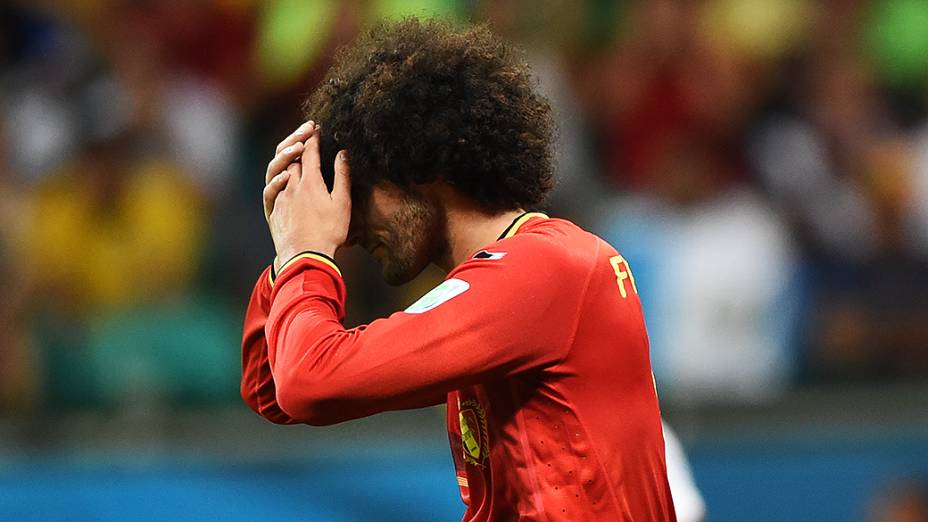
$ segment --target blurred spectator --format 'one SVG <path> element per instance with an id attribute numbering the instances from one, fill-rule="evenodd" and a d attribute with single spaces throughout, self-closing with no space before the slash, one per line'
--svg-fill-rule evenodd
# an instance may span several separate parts
<path id="1" fill-rule="evenodd" d="M 753 2 L 710 2 L 706 12 L 701 4 L 660 1 L 634 4 L 627 10 L 626 28 L 597 90 L 598 103 L 608 110 L 599 115 L 608 135 L 606 154 L 616 183 L 630 193 L 618 199 L 614 210 L 605 209 L 599 228 L 622 251 L 637 274 L 652 343 L 652 360 L 665 396 L 683 400 L 728 399 L 757 400 L 782 393 L 795 371 L 796 357 L 789 342 L 799 297 L 795 294 L 796 254 L 787 230 L 775 211 L 748 186 L 740 137 L 765 91 L 762 72 L 785 45 L 756 35 L 731 31 L 738 24 L 718 15 L 735 5 L 745 9 L 762 8 Z"/>
<path id="2" fill-rule="evenodd" d="M 170 164 L 156 158 L 143 159 L 128 138 L 105 140 L 88 147 L 82 155 L 48 179 L 34 195 L 31 226 L 26 236 L 26 252 L 35 274 L 41 335 L 71 335 L 56 342 L 46 337 L 49 357 L 67 357 L 82 346 L 89 350 L 75 333 L 88 334 L 89 321 L 130 308 L 188 291 L 197 268 L 198 247 L 203 235 L 203 206 L 178 170 Z M 73 397 L 70 387 L 90 393 L 95 384 L 52 379 L 49 384 L 58 388 L 53 397 Z M 87 367 L 89 360 L 86 352 L 74 370 Z M 140 339 L 125 338 L 126 347 L 139 345 Z"/>
<path id="3" fill-rule="evenodd" d="M 823 277 L 823 285 L 812 325 L 812 369 L 822 377 L 862 379 L 928 378 L 928 331 L 925 327 L 928 314 L 928 259 L 916 255 L 915 243 L 905 224 L 911 201 L 912 162 L 911 151 L 906 141 L 872 141 L 867 144 L 863 181 L 865 193 L 874 211 L 876 230 L 875 252 L 861 263 L 848 266 L 840 275 Z"/>
<path id="4" fill-rule="evenodd" d="M 706 154 L 714 156 L 712 161 L 730 164 L 723 173 L 734 176 L 741 175 L 740 170 L 732 167 L 740 161 L 739 134 L 760 94 L 749 61 L 735 49 L 721 45 L 713 38 L 709 27 L 700 26 L 701 12 L 699 3 L 662 1 L 642 2 L 629 5 L 618 45 L 599 63 L 594 64 L 597 81 L 588 100 L 590 112 L 597 116 L 603 139 L 602 153 L 612 178 L 619 187 L 632 191 L 651 190 L 657 181 L 655 173 L 680 143 L 696 137 Z"/>
<path id="5" fill-rule="evenodd" d="M 31 227 L 26 236 L 28 257 L 32 260 L 39 287 L 48 293 L 46 302 L 66 311 L 86 317 L 187 288 L 196 270 L 197 247 L 202 238 L 203 206 L 177 168 L 161 159 L 140 157 L 131 138 L 113 138 L 88 146 L 74 162 L 65 165 L 35 192 Z"/>
<path id="6" fill-rule="evenodd" d="M 14 150 L 35 152 L 18 158 L 34 187 L 27 195 L 31 218 L 20 242 L 34 276 L 32 336 L 40 350 L 49 407 L 149 404 L 165 400 L 184 402 L 227 400 L 235 396 L 236 354 L 227 348 L 236 344 L 234 316 L 223 303 L 197 297 L 208 210 L 229 191 L 239 117 L 220 88 L 210 83 L 209 76 L 186 67 L 191 63 L 168 55 L 171 39 L 157 37 L 164 21 L 158 14 L 177 14 L 173 2 L 154 2 L 136 9 L 116 1 L 109 10 L 85 13 L 84 22 L 95 28 L 94 37 L 107 43 L 107 55 L 81 51 L 79 60 L 59 70 L 55 60 L 33 72 L 15 70 L 10 88 L 28 103 L 15 103 L 6 128 L 29 130 L 43 124 L 66 137 L 29 131 Z M 66 34 L 74 29 L 64 19 L 53 25 Z M 48 148 L 48 143 L 63 143 L 65 148 Z M 58 112 L 48 113 L 46 107 L 58 107 Z"/>
<path id="7" fill-rule="evenodd" d="M 835 17 L 820 18 L 818 36 L 805 58 L 808 62 L 797 100 L 792 100 L 785 113 L 773 117 L 760 127 L 751 150 L 765 188 L 786 215 L 790 216 L 806 251 L 813 299 L 807 312 L 806 373 L 810 378 L 875 379 L 927 376 L 923 322 L 928 319 L 924 288 L 928 285 L 928 270 L 913 226 L 919 213 L 916 158 L 912 138 L 904 134 L 905 121 L 892 111 L 890 101 L 882 97 L 872 66 L 855 54 L 853 44 L 859 30 L 854 21 L 859 13 L 852 8 L 836 9 Z"/>
<path id="8" fill-rule="evenodd" d="M 797 298 L 794 286 L 796 270 L 795 252 L 782 222 L 767 204 L 748 188 L 723 181 L 730 178 L 699 149 L 686 146 L 669 155 L 654 179 L 663 192 L 620 198 L 613 213 L 604 217 L 599 228 L 604 231 L 604 237 L 619 248 L 635 272 L 651 340 L 652 363 L 664 396 L 681 401 L 718 400 L 740 400 L 753 401 L 776 396 L 786 388 L 795 370 L 795 357 L 788 342 L 795 318 Z"/>
<path id="9" fill-rule="evenodd" d="M 222 59 L 211 59 L 220 63 L 213 65 L 208 51 L 212 45 L 199 39 L 188 42 L 183 38 L 194 31 L 186 26 L 215 27 L 215 21 L 210 19 L 211 10 L 182 7 L 191 3 L 161 0 L 141 9 L 133 2 L 101 14 L 99 21 L 107 60 L 112 67 L 112 78 L 103 77 L 92 86 L 91 102 L 104 122 L 112 112 L 118 112 L 129 128 L 124 131 L 135 132 L 142 146 L 150 146 L 180 167 L 206 200 L 218 200 L 233 183 L 235 153 L 238 134 L 239 116 L 229 97 L 211 77 L 212 68 L 223 68 Z M 107 101 L 124 103 L 120 109 L 103 106 Z M 236 35 L 234 24 L 225 35 Z"/>

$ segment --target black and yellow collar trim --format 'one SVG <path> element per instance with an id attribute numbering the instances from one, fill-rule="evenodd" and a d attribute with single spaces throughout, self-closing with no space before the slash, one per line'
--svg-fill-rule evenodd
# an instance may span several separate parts
<path id="1" fill-rule="evenodd" d="M 518 232 L 519 228 L 532 218 L 538 217 L 546 219 L 550 218 L 545 214 L 540 212 L 526 212 L 515 219 L 503 232 L 499 237 L 498 240 L 509 238 L 516 234 Z"/>
<path id="2" fill-rule="evenodd" d="M 269 272 L 269 284 L 273 287 L 277 275 L 300 259 L 313 259 L 327 265 L 333 269 L 341 276 L 341 272 L 334 260 L 329 256 L 319 252 L 311 251 L 307 251 L 296 255 L 282 265 L 279 271 L 275 274 L 273 266 Z"/>

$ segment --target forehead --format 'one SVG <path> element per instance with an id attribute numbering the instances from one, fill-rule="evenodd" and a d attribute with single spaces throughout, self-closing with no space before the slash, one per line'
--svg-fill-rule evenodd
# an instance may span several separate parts
<path id="1" fill-rule="evenodd" d="M 368 184 L 352 186 L 352 206 L 359 224 L 363 223 L 366 228 L 378 223 L 385 223 L 400 211 L 408 201 L 408 195 L 398 186 L 390 182 L 382 181 L 372 185 Z"/>

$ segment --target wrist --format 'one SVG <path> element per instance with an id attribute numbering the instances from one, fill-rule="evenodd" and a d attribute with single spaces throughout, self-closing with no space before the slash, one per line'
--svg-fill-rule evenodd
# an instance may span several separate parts
<path id="1" fill-rule="evenodd" d="M 340 277 L 342 275 L 341 271 L 336 262 L 330 255 L 317 251 L 308 250 L 297 253 L 289 259 L 281 261 L 282 257 L 276 257 L 273 264 L 270 276 L 270 284 L 273 287 L 278 276 L 285 271 L 293 264 L 304 258 L 313 259 L 331 267 Z"/>
<path id="2" fill-rule="evenodd" d="M 312 253 L 321 254 L 327 257 L 334 259 L 334 255 L 338 247 L 319 248 L 321 247 L 308 247 L 289 249 L 279 251 L 274 261 L 274 268 L 277 273 L 284 265 L 288 264 L 291 260 L 300 255 L 308 252 Z"/>

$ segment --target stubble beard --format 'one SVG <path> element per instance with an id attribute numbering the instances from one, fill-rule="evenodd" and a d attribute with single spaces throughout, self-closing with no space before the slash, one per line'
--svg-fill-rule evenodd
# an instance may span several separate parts
<path id="1" fill-rule="evenodd" d="M 422 272 L 429 264 L 435 260 L 446 242 L 443 238 L 444 220 L 438 203 L 429 200 L 418 194 L 408 194 L 402 207 L 388 223 L 389 237 L 385 244 L 385 256 L 381 260 L 382 276 L 389 285 L 397 286 L 409 282 Z"/>

